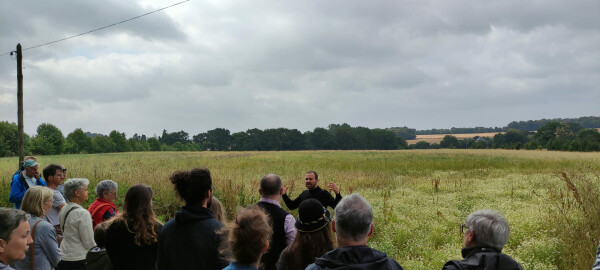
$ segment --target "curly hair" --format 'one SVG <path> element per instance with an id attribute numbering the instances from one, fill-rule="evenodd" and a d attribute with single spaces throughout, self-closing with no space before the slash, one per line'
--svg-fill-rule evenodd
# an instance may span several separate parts
<path id="1" fill-rule="evenodd" d="M 156 226 L 159 222 L 152 209 L 152 199 L 153 191 L 149 186 L 142 184 L 138 184 L 131 187 L 126 193 L 123 207 L 123 211 L 118 219 L 124 223 L 128 231 L 135 234 L 134 239 L 134 243 L 140 247 L 142 244 L 149 245 L 158 241 Z"/>
<path id="2" fill-rule="evenodd" d="M 263 248 L 268 244 L 273 232 L 269 222 L 269 217 L 262 209 L 257 206 L 253 206 L 250 208 L 239 208 L 234 221 L 228 224 L 224 231 L 228 236 L 228 242 L 230 250 L 236 262 L 247 265 L 257 262 L 261 255 Z"/>

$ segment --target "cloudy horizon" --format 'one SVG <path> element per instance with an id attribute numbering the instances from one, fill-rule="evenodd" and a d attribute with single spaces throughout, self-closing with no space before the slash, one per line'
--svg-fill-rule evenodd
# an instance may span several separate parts
<path id="1" fill-rule="evenodd" d="M 141 18 L 90 34 L 23 52 L 25 131 L 32 136 L 40 123 L 52 123 L 66 135 L 76 128 L 106 135 L 112 130 L 133 134 L 160 135 L 164 129 L 170 132 L 183 130 L 193 135 L 216 128 L 226 128 L 232 132 L 283 127 L 305 131 L 334 124 L 380 128 L 404 126 L 417 129 L 464 127 L 502 127 L 513 121 L 600 116 L 600 1 L 493 1 L 314 1 L 292 2 L 266 1 L 192 1 Z M 14 50 L 18 42 L 25 48 L 81 33 L 173 4 L 179 1 L 68 1 L 57 2 L 37 1 L 5 1 L 1 2 L 0 54 Z M 16 122 L 16 61 L 7 55 L 0 57 L 0 121 Z"/>

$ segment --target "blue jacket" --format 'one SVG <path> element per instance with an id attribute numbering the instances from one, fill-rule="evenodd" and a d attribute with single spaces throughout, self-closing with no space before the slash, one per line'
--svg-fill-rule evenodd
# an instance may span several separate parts
<path id="1" fill-rule="evenodd" d="M 24 196 L 28 188 L 29 188 L 22 173 L 18 170 L 13 176 L 9 198 L 10 202 L 15 204 L 15 209 L 20 209 L 21 203 Z M 40 177 L 36 182 L 36 185 L 42 186 L 46 186 L 46 182 Z"/>

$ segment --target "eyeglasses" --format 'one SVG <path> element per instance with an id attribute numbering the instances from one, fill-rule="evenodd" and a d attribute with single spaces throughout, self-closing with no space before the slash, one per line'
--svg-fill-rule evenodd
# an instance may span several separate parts
<path id="1" fill-rule="evenodd" d="M 66 167 L 65 169 L 62 169 L 63 174 L 64 173 L 68 172 L 67 171 Z"/>
<path id="2" fill-rule="evenodd" d="M 211 185 L 211 189 L 210 189 L 212 192 L 215 188 L 215 186 L 213 185 Z"/>
<path id="3" fill-rule="evenodd" d="M 469 229 L 470 229 L 467 225 L 463 223 L 463 224 L 460 225 L 460 230 L 461 234 L 464 234 L 465 231 Z"/>

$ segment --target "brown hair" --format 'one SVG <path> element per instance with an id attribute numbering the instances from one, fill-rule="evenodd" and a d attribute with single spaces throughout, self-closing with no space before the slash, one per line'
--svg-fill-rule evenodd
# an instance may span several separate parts
<path id="1" fill-rule="evenodd" d="M 134 239 L 134 243 L 139 246 L 143 244 L 148 245 L 157 242 L 157 236 L 156 225 L 158 221 L 152 209 L 151 203 L 153 192 L 149 186 L 142 184 L 138 184 L 131 187 L 126 193 L 122 213 L 119 220 L 125 223 L 125 225 L 129 231 L 135 234 Z"/>
<path id="2" fill-rule="evenodd" d="M 28 189 L 24 196 L 22 201 L 21 210 L 33 215 L 39 217 L 46 215 L 45 211 L 43 209 L 43 204 L 53 198 L 53 191 L 48 188 L 41 186 L 35 186 Z"/>
<path id="3" fill-rule="evenodd" d="M 272 229 L 269 223 L 269 218 L 265 212 L 257 206 L 253 206 L 250 208 L 240 208 L 234 221 L 228 224 L 224 230 L 228 235 L 228 244 L 235 261 L 241 264 L 249 265 L 257 262 L 261 255 L 263 248 L 268 244 L 272 234 Z"/>
<path id="4" fill-rule="evenodd" d="M 319 230 L 314 232 L 305 232 L 297 231 L 294 241 L 282 251 L 281 257 L 282 269 L 294 270 L 295 269 L 305 269 L 310 264 L 315 262 L 315 258 L 321 257 L 325 253 L 334 249 L 334 244 L 332 239 L 331 224 L 326 224 L 328 225 Z"/>
<path id="5" fill-rule="evenodd" d="M 108 228 L 110 227 L 111 221 L 106 221 L 96 225 L 94 229 L 94 242 L 95 240 L 97 246 L 101 248 L 105 248 Z"/>
<path id="6" fill-rule="evenodd" d="M 226 219 L 224 206 L 222 204 L 217 198 L 213 196 L 211 199 L 211 203 L 209 204 L 209 208 L 212 212 L 215 219 L 220 222 L 222 223 L 226 223 Z"/>

